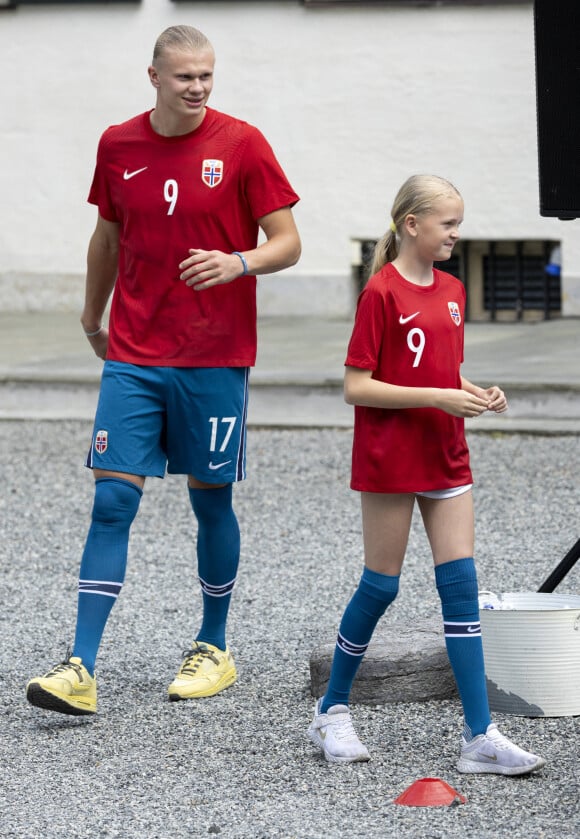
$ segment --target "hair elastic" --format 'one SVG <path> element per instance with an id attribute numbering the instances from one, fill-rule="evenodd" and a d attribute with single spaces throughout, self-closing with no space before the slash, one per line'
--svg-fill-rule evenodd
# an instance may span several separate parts
<path id="1" fill-rule="evenodd" d="M 390 231 L 395 234 L 397 233 L 397 228 L 395 223 L 394 220 L 391 219 L 389 227 Z"/>

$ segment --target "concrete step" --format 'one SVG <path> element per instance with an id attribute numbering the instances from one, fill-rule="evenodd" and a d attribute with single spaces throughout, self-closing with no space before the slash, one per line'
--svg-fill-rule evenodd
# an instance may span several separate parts
<path id="1" fill-rule="evenodd" d="M 351 428 L 353 423 L 353 409 L 344 402 L 340 383 L 316 384 L 311 383 L 272 384 L 263 378 L 251 383 L 248 421 L 249 427 L 277 427 L 281 428 L 320 427 Z M 98 395 L 98 378 L 77 380 L 72 376 L 51 381 L 39 375 L 35 377 L 7 378 L 0 382 L 0 419 L 25 420 L 60 420 L 64 419 L 93 420 Z M 468 432 L 492 432 L 546 434 L 580 434 L 580 391 L 558 387 L 535 389 L 527 387 L 515 387 L 508 391 L 510 407 L 505 415 L 487 414 L 465 423 Z"/>

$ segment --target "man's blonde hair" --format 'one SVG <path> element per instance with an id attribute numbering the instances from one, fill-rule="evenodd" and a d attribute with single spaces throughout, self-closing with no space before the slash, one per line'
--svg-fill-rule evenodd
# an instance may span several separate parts
<path id="1" fill-rule="evenodd" d="M 213 46 L 207 37 L 200 31 L 191 26 L 183 25 L 176 25 L 168 28 L 160 34 L 155 44 L 153 54 L 152 63 L 154 66 L 156 62 L 165 51 L 175 49 L 186 51 L 196 52 L 209 49 L 213 52 Z"/>

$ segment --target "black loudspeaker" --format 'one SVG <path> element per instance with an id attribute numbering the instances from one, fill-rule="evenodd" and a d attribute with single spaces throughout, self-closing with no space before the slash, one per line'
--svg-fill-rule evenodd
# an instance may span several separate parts
<path id="1" fill-rule="evenodd" d="M 580 0 L 535 0 L 534 10 L 538 143 L 540 202 L 540 215 L 566 219 L 580 218 Z"/>

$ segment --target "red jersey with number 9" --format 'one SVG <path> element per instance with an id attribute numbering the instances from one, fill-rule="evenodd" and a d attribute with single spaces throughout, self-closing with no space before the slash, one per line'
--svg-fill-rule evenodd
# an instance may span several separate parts
<path id="1" fill-rule="evenodd" d="M 120 225 L 119 270 L 111 307 L 108 359 L 143 365 L 185 367 L 252 366 L 256 356 L 256 277 L 246 275 L 231 282 L 197 292 L 179 279 L 179 264 L 189 256 L 189 248 L 227 252 L 251 250 L 257 246 L 259 229 L 258 219 L 281 208 L 294 205 L 298 199 L 265 138 L 255 127 L 209 108 L 201 125 L 190 134 L 167 137 L 157 134 L 150 125 L 150 111 L 106 130 L 101 138 L 89 202 L 97 205 L 102 218 Z"/>
<path id="2" fill-rule="evenodd" d="M 414 387 L 461 388 L 460 367 L 463 361 L 465 289 L 458 279 L 437 269 L 433 269 L 433 284 L 420 286 L 405 280 L 391 264 L 387 264 L 368 281 L 359 298 L 353 331 L 345 364 L 353 367 L 372 370 L 375 379 L 396 385 Z M 351 488 L 371 492 L 402 493 L 444 489 L 472 483 L 468 449 L 464 432 L 464 421 L 435 408 L 383 409 L 355 406 L 355 425 L 353 445 Z"/>

